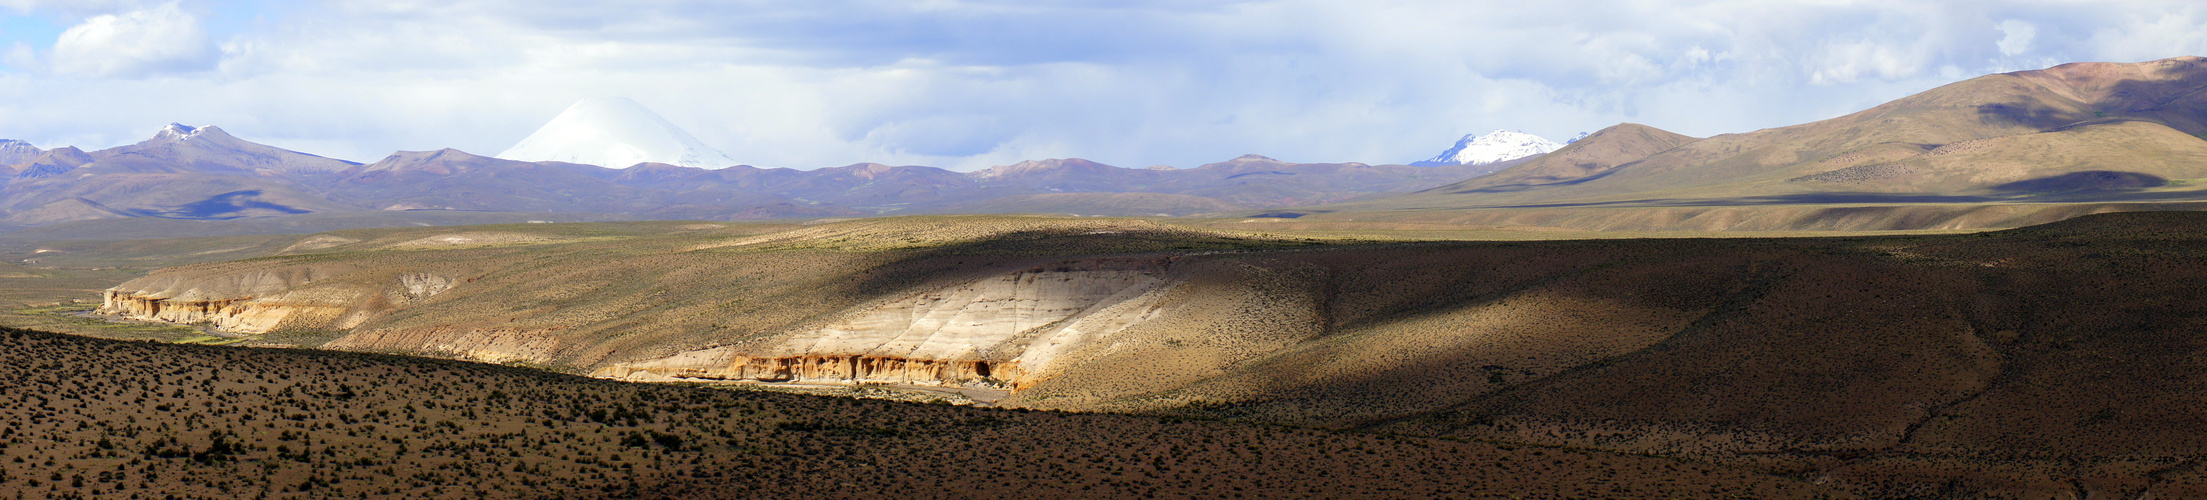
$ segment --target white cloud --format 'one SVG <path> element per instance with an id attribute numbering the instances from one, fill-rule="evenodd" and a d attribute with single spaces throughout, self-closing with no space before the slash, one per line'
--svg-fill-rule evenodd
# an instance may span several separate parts
<path id="1" fill-rule="evenodd" d="M 2194 55 L 2207 56 L 2207 8 L 2189 6 L 2174 11 L 2152 14 L 2129 14 L 2106 26 L 2095 27 L 2086 43 L 2092 51 L 2110 60 L 2127 61 L 2142 61 L 2178 55 Z"/>
<path id="2" fill-rule="evenodd" d="M 87 16 L 99 13 L 113 12 L 144 3 L 140 0 L 0 0 L 0 7 L 5 7 L 19 12 L 54 11 L 79 16 Z"/>
<path id="3" fill-rule="evenodd" d="M 17 70 L 35 70 L 40 68 L 35 49 L 27 43 L 19 41 L 12 44 L 4 55 L 0 55 L 0 63 Z"/>
<path id="4" fill-rule="evenodd" d="M 55 42 L 50 59 L 56 73 L 100 77 L 137 77 L 155 74 L 209 69 L 216 61 L 219 53 L 197 17 L 181 8 L 176 2 L 168 2 L 119 13 L 93 16 L 63 32 Z"/>
<path id="5" fill-rule="evenodd" d="M 2042 66 L 2048 60 L 2142 60 L 2207 51 L 2207 13 L 2185 0 L 2140 0 L 2115 4 L 2061 0 L 1773 2 L 1755 0 L 1373 1 L 942 2 L 641 0 L 617 5 L 510 0 L 334 0 L 289 7 L 244 30 L 210 35 L 190 4 L 165 3 L 86 20 L 70 32 L 107 57 L 66 57 L 60 47 L 36 56 L 67 75 L 0 74 L 1 136 L 95 148 L 137 141 L 169 121 L 220 125 L 239 136 L 352 160 L 373 161 L 394 150 L 452 147 L 487 154 L 503 150 L 578 98 L 612 95 L 634 97 L 714 146 L 755 165 L 809 168 L 867 161 L 975 168 L 1033 158 L 1079 156 L 1124 166 L 1193 165 L 1253 152 L 1296 161 L 1402 162 L 1429 156 L 1465 133 L 1505 128 L 1560 138 L 1627 120 L 1702 136 L 1825 119 L 1973 75 Z M 124 26 L 93 44 L 93 25 Z"/>
<path id="6" fill-rule="evenodd" d="M 2003 33 L 2003 37 L 1995 43 L 2002 55 L 2011 56 L 2021 55 L 2029 51 L 2037 31 L 2035 24 L 2015 19 L 2007 19 L 1997 24 L 1996 28 Z"/>

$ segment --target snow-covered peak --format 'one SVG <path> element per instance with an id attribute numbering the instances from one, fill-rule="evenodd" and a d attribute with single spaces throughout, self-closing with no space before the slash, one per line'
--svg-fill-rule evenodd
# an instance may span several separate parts
<path id="1" fill-rule="evenodd" d="M 1421 166 L 1442 165 L 1480 165 L 1512 160 L 1554 151 L 1564 146 L 1536 135 L 1504 130 L 1496 130 L 1485 135 L 1466 135 L 1452 147 L 1431 159 L 1412 164 Z"/>
<path id="2" fill-rule="evenodd" d="M 739 163 L 726 154 L 707 146 L 688 133 L 633 100 L 619 97 L 587 99 L 577 102 L 532 134 L 496 158 L 521 161 L 555 161 L 595 165 L 613 168 L 626 168 L 640 163 L 651 162 L 710 169 L 724 168 Z"/>
<path id="3" fill-rule="evenodd" d="M 0 165 L 11 165 L 28 161 L 45 152 L 27 142 L 15 140 L 0 139 Z"/>
<path id="4" fill-rule="evenodd" d="M 171 123 L 155 134 L 154 138 L 158 140 L 164 140 L 179 141 L 189 139 L 200 134 L 206 127 L 200 127 L 196 128 L 178 123 Z"/>
<path id="5" fill-rule="evenodd" d="M 992 166 L 988 168 L 967 173 L 968 177 L 978 180 L 990 180 L 1022 174 L 1029 174 L 1046 171 L 1057 167 L 1059 162 L 1053 160 L 1045 161 L 1026 160 L 1009 165 Z"/>
<path id="6" fill-rule="evenodd" d="M 1566 145 L 1574 143 L 1591 135 L 1589 132 L 1581 132 L 1572 138 L 1564 142 Z"/>

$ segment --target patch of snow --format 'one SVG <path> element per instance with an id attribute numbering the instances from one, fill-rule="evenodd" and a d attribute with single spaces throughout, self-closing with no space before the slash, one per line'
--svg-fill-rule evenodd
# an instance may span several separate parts
<path id="1" fill-rule="evenodd" d="M 196 137 L 208 127 L 194 127 L 188 126 L 178 123 L 171 123 L 156 134 L 154 138 L 157 140 L 180 141 L 187 140 Z"/>
<path id="2" fill-rule="evenodd" d="M 1555 151 L 1564 145 L 1530 134 L 1504 130 L 1496 130 L 1485 135 L 1470 134 L 1465 136 L 1453 146 L 1432 159 L 1411 163 L 1416 166 L 1454 165 L 1480 165 L 1512 160 Z"/>
<path id="3" fill-rule="evenodd" d="M 0 140 L 0 165 L 11 165 L 30 161 L 45 152 L 27 142 L 16 140 Z"/>

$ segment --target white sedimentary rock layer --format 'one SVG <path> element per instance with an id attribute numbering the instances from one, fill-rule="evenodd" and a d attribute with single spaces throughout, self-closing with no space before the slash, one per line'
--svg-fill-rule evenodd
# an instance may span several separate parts
<path id="1" fill-rule="evenodd" d="M 1056 357 L 1156 315 L 1160 291 L 1173 285 L 1161 264 L 1100 260 L 1070 263 L 995 276 L 952 287 L 875 303 L 819 328 L 782 335 L 783 340 L 763 347 L 731 346 L 682 353 L 658 359 L 612 366 L 599 370 L 596 375 L 637 380 L 695 379 L 744 379 L 774 381 L 841 381 L 941 385 L 1015 386 L 1051 370 Z"/>

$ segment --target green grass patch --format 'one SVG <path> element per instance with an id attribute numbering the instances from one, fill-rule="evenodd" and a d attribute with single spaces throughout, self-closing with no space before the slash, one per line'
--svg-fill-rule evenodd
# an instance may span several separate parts
<path id="1" fill-rule="evenodd" d="M 10 311 L 18 314 L 35 315 L 66 315 L 91 311 L 99 307 L 92 304 L 62 304 L 49 306 L 24 308 Z"/>
<path id="2" fill-rule="evenodd" d="M 60 305 L 16 309 L 0 313 L 0 322 L 9 326 L 34 328 L 72 334 L 117 340 L 151 340 L 165 342 L 173 342 L 179 339 L 204 335 L 200 330 L 187 326 L 153 323 L 107 321 L 101 318 L 81 315 L 97 308 L 94 304 L 64 304 Z"/>
<path id="3" fill-rule="evenodd" d="M 314 329 L 288 329 L 269 333 L 253 338 L 256 345 L 282 345 L 303 348 L 315 348 L 343 336 L 346 332 Z"/>

